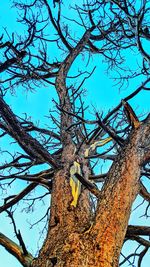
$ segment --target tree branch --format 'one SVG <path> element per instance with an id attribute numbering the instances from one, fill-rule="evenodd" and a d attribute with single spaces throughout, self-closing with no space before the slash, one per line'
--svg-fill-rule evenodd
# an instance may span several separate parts
<path id="1" fill-rule="evenodd" d="M 145 186 L 141 183 L 140 184 L 140 189 L 139 193 L 143 198 L 149 202 L 150 202 L 150 194 L 147 190 Z"/>
<path id="2" fill-rule="evenodd" d="M 140 126 L 140 122 L 132 108 L 126 101 L 122 100 L 122 103 L 125 109 L 125 111 L 127 118 L 129 122 L 133 127 L 134 128 L 136 129 L 137 128 Z"/>
<path id="3" fill-rule="evenodd" d="M 60 108 L 66 107 L 65 108 L 65 114 L 62 110 L 61 115 L 61 127 L 62 141 L 64 141 L 66 143 L 71 141 L 71 138 L 70 133 L 66 132 L 66 129 L 70 127 L 72 124 L 72 118 L 68 113 L 67 115 L 68 111 L 70 113 L 72 109 L 72 106 L 69 95 L 68 94 L 68 89 L 66 86 L 66 78 L 69 70 L 72 64 L 76 58 L 80 53 L 83 49 L 84 47 L 87 43 L 90 37 L 92 30 L 96 27 L 91 27 L 90 29 L 86 30 L 84 34 L 80 40 L 75 47 L 74 47 L 66 58 L 61 65 L 56 79 L 56 88 L 59 98 L 60 104 Z"/>
<path id="4" fill-rule="evenodd" d="M 19 52 L 18 50 L 19 55 L 18 53 L 18 57 L 14 57 L 10 59 L 7 59 L 4 63 L 0 64 L 0 73 L 6 70 L 14 64 L 16 63 L 20 63 L 18 62 L 23 59 L 23 58 L 26 54 L 26 52 L 25 51 Z"/>
<path id="5" fill-rule="evenodd" d="M 93 27 L 87 30 L 86 31 L 78 43 L 77 43 L 76 47 L 73 48 L 70 53 L 66 58 L 60 68 L 57 76 L 56 83 L 56 88 L 60 98 L 61 102 L 63 102 L 66 94 L 66 77 L 69 70 L 72 64 L 76 58 L 83 49 L 84 47 L 87 43 L 90 37 L 92 30 L 96 27 Z M 69 110 L 71 109 L 67 110 L 65 111 L 71 111 Z"/>
<path id="6" fill-rule="evenodd" d="M 140 92 L 143 90 L 147 83 L 148 84 L 150 82 L 150 78 L 149 77 L 143 82 L 142 82 L 140 86 L 129 95 L 128 96 L 124 98 L 125 103 L 126 102 L 133 98 L 134 97 Z M 102 121 L 104 125 L 107 121 L 108 121 L 110 117 L 114 114 L 121 108 L 122 104 L 122 103 L 121 101 L 118 105 L 109 112 L 108 113 Z M 95 130 L 91 137 L 90 136 L 89 142 L 91 142 L 94 137 L 98 134 L 101 129 L 101 126 L 98 126 Z"/>
<path id="7" fill-rule="evenodd" d="M 145 239 L 138 236 L 130 236 L 129 238 L 132 240 L 134 240 L 141 244 L 142 245 L 146 247 L 150 247 L 150 242 L 146 240 Z"/>
<path id="8" fill-rule="evenodd" d="M 150 227 L 148 226 L 140 226 L 136 225 L 138 226 L 129 225 L 127 229 L 126 235 L 127 237 L 133 235 L 140 235 L 140 236 L 142 235 L 147 236 L 145 235 L 150 236 Z"/>
<path id="9" fill-rule="evenodd" d="M 98 119 L 98 123 L 101 128 L 102 126 L 102 130 L 103 128 L 105 132 L 109 134 L 110 138 L 111 136 L 113 140 L 117 142 L 120 146 L 122 146 L 124 142 L 123 138 L 122 138 L 116 134 L 114 130 L 110 127 L 106 125 L 104 125 L 106 124 L 102 122 L 100 118 L 98 113 L 96 113 L 96 115 Z"/>
<path id="10" fill-rule="evenodd" d="M 20 122 L 17 119 L 15 115 L 11 110 L 9 106 L 7 105 L 2 97 L 0 97 L 0 113 L 3 119 L 8 126 L 9 130 L 9 134 L 13 137 L 24 150 L 25 152 L 35 159 L 39 159 L 45 162 L 47 162 L 51 164 L 52 166 L 57 167 L 57 165 L 55 161 L 51 155 L 49 153 L 37 140 L 27 133 L 23 127 L 22 127 Z"/>
<path id="11" fill-rule="evenodd" d="M 36 183 L 32 183 L 29 185 L 17 195 L 11 200 L 7 203 L 0 207 L 0 213 L 6 210 L 14 205 L 18 202 L 25 196 L 35 188 L 38 184 Z"/>
<path id="12" fill-rule="evenodd" d="M 24 254 L 22 248 L 10 239 L 4 235 L 5 234 L 0 233 L 0 245 L 1 245 L 10 253 L 15 257 L 16 257 L 21 264 L 25 267 L 30 267 L 32 262 L 34 258 L 33 257 L 29 252 L 25 255 Z"/>
<path id="13" fill-rule="evenodd" d="M 94 175 L 90 175 L 89 178 L 90 180 L 94 180 L 96 182 L 104 182 L 105 181 L 108 174 L 109 173 L 103 173 L 105 174 Z"/>
<path id="14" fill-rule="evenodd" d="M 77 173 L 74 174 L 79 181 L 93 194 L 98 198 L 99 198 L 101 193 L 95 184 L 92 183 L 79 174 Z"/>

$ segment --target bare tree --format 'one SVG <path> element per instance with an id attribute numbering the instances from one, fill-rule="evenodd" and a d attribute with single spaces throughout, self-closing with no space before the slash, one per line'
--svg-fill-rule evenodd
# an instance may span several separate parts
<path id="1" fill-rule="evenodd" d="M 7 137 L 10 142 L 15 141 L 15 151 L 7 150 L 9 156 L 0 166 L 1 194 L 5 193 L 7 187 L 21 181 L 24 186 L 23 190 L 16 194 L 5 196 L 3 204 L 0 208 L 0 212 L 6 213 L 13 225 L 18 244 L 0 232 L 0 243 L 6 250 L 17 258 L 24 267 L 76 266 L 88 266 L 113 267 L 122 266 L 127 263 L 133 266 L 142 266 L 142 261 L 150 246 L 150 227 L 143 225 L 128 225 L 132 204 L 139 194 L 147 204 L 143 214 L 144 218 L 149 218 L 149 208 L 150 194 L 147 187 L 150 175 L 150 115 L 140 118 L 135 113 L 129 102 L 137 96 L 140 92 L 149 91 L 150 75 L 149 77 L 150 56 L 148 52 L 148 44 L 150 37 L 150 27 L 148 19 L 150 13 L 149 0 L 140 1 L 130 0 L 78 1 L 72 5 L 65 1 L 32 0 L 26 1 L 14 1 L 14 8 L 18 8 L 19 14 L 18 23 L 22 23 L 24 33 L 19 35 L 14 33 L 8 37 L 5 30 L 0 43 L 1 56 L 0 71 L 3 75 L 1 80 L 0 111 L 1 144 Z M 91 69 L 93 61 L 97 62 L 97 58 L 106 65 L 108 74 L 115 73 L 114 83 L 120 88 L 135 78 L 141 83 L 115 107 L 106 114 L 101 113 L 93 107 L 93 114 L 89 116 L 84 97 L 84 84 L 91 78 L 96 68 Z M 29 210 L 36 204 L 38 199 L 43 199 L 46 195 L 50 195 L 50 206 L 43 218 L 47 218 L 47 236 L 38 256 L 34 258 L 28 251 L 21 232 L 17 228 L 14 215 L 19 203 L 24 200 Z M 51 110 L 48 116 L 51 127 L 41 127 L 33 122 L 26 113 L 23 117 L 17 116 L 6 102 L 7 94 L 12 93 L 23 86 L 28 92 L 42 87 L 46 86 L 56 90 L 57 95 L 50 107 L 55 106 L 55 110 Z M 137 245 L 137 249 L 132 253 L 125 255 L 122 249 L 123 245 L 133 239 Z M 135 71 L 134 64 L 126 65 L 126 58 L 133 53 L 138 60 L 138 67 Z M 30 195 L 39 185 L 45 188 L 45 194 L 37 196 Z M 109 163 L 110 167 L 108 171 L 97 173 L 104 161 Z M 80 65 L 75 74 L 71 68 L 77 61 Z M 37 166 L 39 171 L 34 173 Z M 85 61 L 80 61 L 83 56 Z M 6 152 L 1 149 L 1 153 Z"/>

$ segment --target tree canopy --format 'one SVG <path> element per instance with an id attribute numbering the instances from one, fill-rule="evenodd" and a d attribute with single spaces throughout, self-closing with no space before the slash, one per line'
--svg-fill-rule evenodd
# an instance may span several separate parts
<path id="1" fill-rule="evenodd" d="M 21 1 L 7 1 L 14 12 L 16 29 L 12 29 L 8 20 L 8 27 L 3 27 L 3 32 L 0 38 L 0 131 L 1 147 L 0 184 L 1 200 L 0 213 L 6 215 L 6 223 L 11 222 L 15 238 L 11 238 L 1 231 L 0 236 L 0 244 L 20 261 L 24 267 L 77 266 L 113 266 L 128 266 L 146 267 L 146 262 L 150 245 L 149 208 L 150 195 L 149 190 L 150 164 L 150 118 L 146 104 L 149 96 L 150 74 L 150 55 L 149 51 L 150 29 L 150 5 L 148 0 L 138 1 L 134 0 L 74 1 L 23 0 Z M 37 257 L 29 252 L 30 238 L 25 243 L 23 231 L 18 228 L 19 219 L 23 216 L 25 222 L 27 214 L 27 220 L 34 217 L 38 219 L 27 223 L 31 228 L 40 226 L 40 234 L 46 239 Z M 33 104 L 29 99 L 30 106 L 26 108 L 26 97 L 33 100 Z M 132 209 L 135 225 L 129 224 L 129 220 L 132 216 Z M 37 95 L 36 103 L 32 94 Z M 101 98 L 105 95 L 106 104 Z M 132 246 L 131 251 L 127 246 Z M 140 215 L 142 219 L 138 221 Z"/>

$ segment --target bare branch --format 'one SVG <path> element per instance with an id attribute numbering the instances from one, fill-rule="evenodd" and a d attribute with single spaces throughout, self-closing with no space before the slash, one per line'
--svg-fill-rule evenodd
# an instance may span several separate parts
<path id="1" fill-rule="evenodd" d="M 0 97 L 0 113 L 6 124 L 8 125 L 9 129 L 9 133 L 14 139 L 18 141 L 19 145 L 32 157 L 36 159 L 39 159 L 45 162 L 45 161 L 51 164 L 52 166 L 57 167 L 57 165 L 54 159 L 53 158 L 43 146 L 35 139 L 27 133 L 26 132 L 19 122 L 14 114 L 11 110 L 9 106 L 7 105 L 2 97 Z"/>
<path id="2" fill-rule="evenodd" d="M 139 226 L 129 225 L 127 229 L 126 237 L 127 236 L 134 235 L 138 235 L 143 236 L 141 235 L 148 236 L 150 235 L 150 227 L 148 226 Z"/>
<path id="3" fill-rule="evenodd" d="M 145 239 L 138 236 L 130 236 L 130 239 L 133 240 L 137 241 L 139 243 L 144 246 L 148 247 L 149 249 L 150 245 L 150 242 L 146 240 Z"/>
<path id="4" fill-rule="evenodd" d="M 77 173 L 74 174 L 79 181 L 93 194 L 98 198 L 99 198 L 101 193 L 97 187 L 94 183 L 92 183 L 79 174 Z"/>
<path id="5" fill-rule="evenodd" d="M 143 198 L 149 202 L 150 202 L 150 194 L 147 190 L 146 188 L 142 183 L 141 181 L 140 185 L 140 189 L 139 193 Z"/>
<path id="6" fill-rule="evenodd" d="M 14 242 L 3 234 L 1 232 L 0 235 L 0 245 L 1 245 L 10 253 L 17 258 L 20 263 L 25 267 L 30 267 L 34 258 L 33 257 L 28 251 L 28 254 L 26 255 L 24 255 L 22 248 L 19 246 Z"/>
<path id="7" fill-rule="evenodd" d="M 35 187 L 39 184 L 35 183 L 31 183 L 31 184 L 26 187 L 26 188 L 17 195 L 15 195 L 13 199 L 6 203 L 2 206 L 0 208 L 0 213 L 6 210 L 14 205 L 20 201 L 20 200 L 34 189 L 35 189 Z"/>

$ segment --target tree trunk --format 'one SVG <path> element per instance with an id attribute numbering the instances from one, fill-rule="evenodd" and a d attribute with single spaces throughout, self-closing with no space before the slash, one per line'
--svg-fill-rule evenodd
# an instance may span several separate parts
<path id="1" fill-rule="evenodd" d="M 87 190 L 83 189 L 77 207 L 70 206 L 72 198 L 69 182 L 69 174 L 70 162 L 75 159 L 70 146 L 64 154 L 64 168 L 58 171 L 55 176 L 52 197 L 52 205 L 51 214 L 47 238 L 41 250 L 38 258 L 34 260 L 33 267 L 40 267 L 89 267 L 93 266 L 102 267 L 117 267 L 119 264 L 119 257 L 125 236 L 126 232 L 132 204 L 139 191 L 140 165 L 150 157 L 148 149 L 143 148 L 148 146 L 146 144 L 149 134 L 149 124 L 143 123 L 139 128 L 134 130 L 129 139 L 128 144 L 124 145 L 112 166 L 98 202 L 96 214 L 92 218 L 92 212 L 90 208 L 89 196 Z"/>

